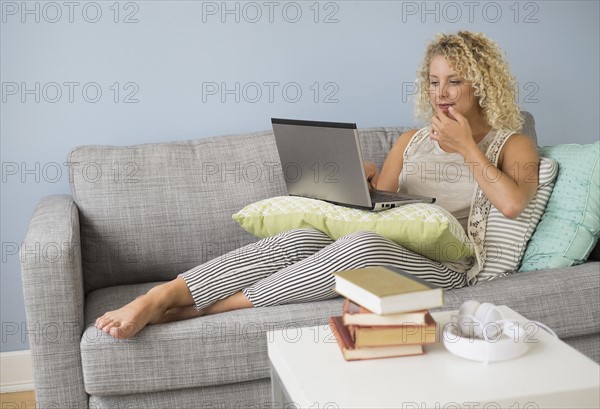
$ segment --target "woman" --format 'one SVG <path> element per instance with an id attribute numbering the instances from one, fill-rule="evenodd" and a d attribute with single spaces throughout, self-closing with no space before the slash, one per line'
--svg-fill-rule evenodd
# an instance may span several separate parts
<path id="1" fill-rule="evenodd" d="M 367 164 L 365 171 L 372 186 L 382 190 L 407 192 L 437 197 L 436 203 L 450 211 L 466 229 L 468 221 L 474 233 L 481 225 L 469 211 L 472 201 L 477 209 L 491 203 L 506 217 L 515 218 L 523 211 L 537 191 L 537 171 L 532 178 L 531 164 L 538 165 L 539 159 L 532 138 L 513 132 L 521 128 L 522 119 L 515 101 L 514 82 L 496 44 L 480 34 L 459 32 L 451 35 L 439 35 L 428 47 L 419 75 L 421 97 L 416 103 L 417 113 L 431 122 L 428 127 L 404 133 L 393 146 L 379 174 L 374 164 Z M 461 287 L 475 282 L 467 273 L 475 270 L 471 259 L 456 263 L 439 263 L 416 254 L 372 232 L 355 233 L 334 241 L 322 233 L 312 229 L 301 229 L 286 232 L 254 243 L 185 272 L 172 281 L 158 286 L 118 310 L 108 312 L 96 320 L 97 327 L 117 338 L 131 337 L 148 324 L 167 322 L 238 309 L 335 298 L 333 271 L 385 264 L 391 264 L 448 289 Z M 490 147 L 497 146 L 496 165 L 485 156 Z"/>

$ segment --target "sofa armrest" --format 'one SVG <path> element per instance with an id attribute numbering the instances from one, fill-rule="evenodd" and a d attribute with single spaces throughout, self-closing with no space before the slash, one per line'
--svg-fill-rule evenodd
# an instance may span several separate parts
<path id="1" fill-rule="evenodd" d="M 28 325 L 28 332 L 34 372 L 34 381 L 37 403 L 42 407 L 87 408 L 88 398 L 84 388 L 80 351 L 80 342 L 84 327 L 84 297 L 79 224 L 79 210 L 69 195 L 54 195 L 43 198 L 34 210 L 20 254 L 23 287 Z"/>

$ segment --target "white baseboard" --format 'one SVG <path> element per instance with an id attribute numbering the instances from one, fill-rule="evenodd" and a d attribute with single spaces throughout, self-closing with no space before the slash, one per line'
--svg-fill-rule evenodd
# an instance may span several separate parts
<path id="1" fill-rule="evenodd" d="M 10 393 L 15 392 L 30 391 L 34 390 L 32 364 L 30 350 L 7 352 L 0 353 L 0 393 Z"/>

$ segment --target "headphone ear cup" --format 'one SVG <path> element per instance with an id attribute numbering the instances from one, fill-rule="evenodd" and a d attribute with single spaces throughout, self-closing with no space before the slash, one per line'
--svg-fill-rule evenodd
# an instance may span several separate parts
<path id="1" fill-rule="evenodd" d="M 493 303 L 484 302 L 480 305 L 474 315 L 476 320 L 478 321 L 474 330 L 475 335 L 480 338 L 485 338 L 483 333 L 490 339 L 496 339 L 503 331 L 503 324 L 495 324 L 493 323 L 500 321 L 504 318 L 502 314 Z"/>
<path id="2" fill-rule="evenodd" d="M 476 331 L 478 324 L 474 323 L 474 319 L 476 312 L 481 305 L 478 301 L 474 300 L 470 300 L 464 302 L 459 309 L 457 321 L 463 335 L 471 335 L 474 329 Z"/>

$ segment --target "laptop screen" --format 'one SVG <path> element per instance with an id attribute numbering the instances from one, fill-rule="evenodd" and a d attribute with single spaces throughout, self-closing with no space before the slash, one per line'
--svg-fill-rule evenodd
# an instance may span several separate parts
<path id="1" fill-rule="evenodd" d="M 312 121 L 272 118 L 272 124 L 286 185 L 290 195 L 314 198 L 341 204 L 369 208 L 373 207 L 365 177 L 356 124 L 350 123 Z"/>

